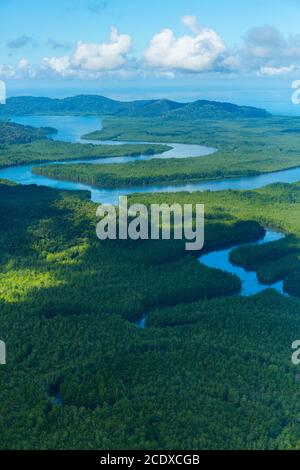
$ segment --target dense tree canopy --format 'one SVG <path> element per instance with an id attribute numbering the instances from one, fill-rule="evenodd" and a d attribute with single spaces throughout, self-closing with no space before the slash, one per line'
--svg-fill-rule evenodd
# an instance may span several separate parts
<path id="1" fill-rule="evenodd" d="M 159 242 L 100 242 L 95 235 L 95 207 L 84 193 L 70 193 L 35 187 L 8 186 L 3 182 L 0 186 L 0 245 L 1 249 L 0 336 L 7 344 L 9 364 L 0 368 L 2 413 L 0 421 L 1 448 L 145 449 L 274 448 L 298 448 L 299 432 L 295 414 L 300 396 L 296 381 L 297 368 L 290 363 L 291 343 L 300 335 L 299 301 L 268 292 L 249 299 L 224 295 L 239 290 L 240 283 L 234 276 L 206 268 L 184 251 L 182 242 L 169 241 Z M 245 214 L 251 215 L 247 194 L 230 192 L 222 194 L 223 210 L 216 194 L 180 195 L 183 202 L 192 198 L 207 204 L 207 249 L 254 239 L 262 235 L 255 222 L 246 221 Z M 146 330 L 139 329 L 134 322 L 148 312 Z M 170 200 L 174 195 L 158 195 L 151 198 Z M 264 191 L 255 193 L 259 199 Z"/>
<path id="2" fill-rule="evenodd" d="M 230 254 L 234 263 L 256 271 L 263 283 L 284 279 L 285 289 L 292 297 L 284 297 L 271 290 L 249 298 L 240 296 L 241 281 L 236 276 L 208 268 L 184 250 L 184 241 L 99 241 L 95 235 L 96 205 L 90 202 L 88 193 L 59 191 L 35 186 L 21 187 L 0 179 L 0 338 L 7 344 L 7 366 L 0 366 L 1 385 L 0 448 L 8 449 L 300 449 L 300 432 L 298 414 L 300 394 L 298 368 L 291 363 L 291 343 L 300 336 L 300 218 L 300 186 L 284 184 L 271 185 L 260 190 L 141 195 L 132 196 L 130 202 L 149 203 L 205 203 L 205 251 L 257 240 L 263 236 L 265 226 L 278 228 L 288 234 L 284 240 L 254 247 L 250 245 L 238 248 Z M 252 125 L 232 122 L 198 123 L 177 123 L 148 121 L 148 141 L 181 141 L 183 134 L 188 142 L 224 145 L 224 152 L 217 155 L 224 161 L 232 155 L 232 163 L 244 165 L 252 158 L 253 172 L 258 162 L 267 169 L 297 164 L 298 155 L 297 120 L 274 118 L 265 125 L 254 119 Z M 7 166 L 19 163 L 119 155 L 133 152 L 139 146 L 108 147 L 84 146 L 40 140 L 11 144 L 6 136 L 0 151 L 0 166 Z M 119 126 L 119 137 L 146 139 L 144 124 L 133 119 L 130 126 L 121 120 L 104 129 L 102 136 L 107 136 Z M 195 171 L 193 165 L 209 165 L 205 159 L 186 159 L 186 171 Z M 139 150 L 157 151 L 157 147 L 149 144 Z M 265 155 L 274 149 L 272 164 Z M 146 329 L 139 328 L 141 318 L 145 318 Z M 12 136 L 21 129 L 12 126 Z M 33 130 L 21 130 L 28 137 Z M 249 136 L 254 144 L 249 150 Z"/>

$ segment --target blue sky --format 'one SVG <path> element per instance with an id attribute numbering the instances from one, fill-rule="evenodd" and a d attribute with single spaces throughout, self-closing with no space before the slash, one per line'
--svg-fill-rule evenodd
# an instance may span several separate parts
<path id="1" fill-rule="evenodd" d="M 249 2 L 233 0 L 153 0 L 149 2 L 133 0 L 43 0 L 0 0 L 1 29 L 0 34 L 0 77 L 7 82 L 8 94 L 46 94 L 54 96 L 71 95 L 75 93 L 100 93 L 119 98 L 166 97 L 183 100 L 202 98 L 217 99 L 264 106 L 276 110 L 282 106 L 294 113 L 299 112 L 290 106 L 290 88 L 292 80 L 300 77 L 300 0 L 253 0 Z"/>

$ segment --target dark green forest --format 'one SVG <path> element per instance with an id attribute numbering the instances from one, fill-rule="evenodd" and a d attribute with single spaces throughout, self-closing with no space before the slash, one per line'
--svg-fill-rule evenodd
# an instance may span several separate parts
<path id="1" fill-rule="evenodd" d="M 103 165 L 96 167 L 91 165 L 67 166 L 62 167 L 53 165 L 33 170 L 37 173 L 63 180 L 78 181 L 108 188 L 156 184 L 178 184 L 245 176 L 252 176 L 292 168 L 299 166 L 300 145 L 299 140 L 299 118 L 279 117 L 273 116 L 266 118 L 205 120 L 201 119 L 179 120 L 147 118 L 115 118 L 108 117 L 103 120 L 103 129 L 86 135 L 86 139 L 126 141 L 137 141 L 196 144 L 201 144 L 217 149 L 216 153 L 206 156 L 189 158 L 173 159 L 165 158 L 110 165 Z"/>
<path id="2" fill-rule="evenodd" d="M 297 381 L 297 368 L 290 363 L 291 343 L 300 333 L 299 300 L 287 299 L 271 291 L 249 298 L 227 296 L 240 290 L 240 282 L 234 276 L 206 268 L 184 250 L 181 241 L 100 242 L 95 235 L 95 205 L 88 200 L 88 194 L 59 191 L 43 188 L 8 185 L 4 182 L 0 185 L 1 245 L 0 336 L 6 341 L 9 353 L 7 366 L 0 367 L 2 412 L 0 422 L 2 449 L 30 449 L 125 449 L 299 448 L 300 430 L 297 416 L 300 390 Z M 256 197 L 276 196 L 277 187 L 252 193 L 227 192 L 223 194 L 224 209 L 219 207 L 219 197 L 213 193 L 179 195 L 183 202 L 192 198 L 207 205 L 207 250 L 219 245 L 254 240 L 263 233 L 254 219 L 275 224 L 276 210 L 261 215 L 249 201 Z M 292 206 L 283 222 L 299 234 Z M 141 330 L 134 322 L 147 313 L 147 328 Z M 175 195 L 159 195 L 152 198 L 167 201 Z M 297 193 L 298 187 L 286 187 L 287 194 Z"/>
<path id="3" fill-rule="evenodd" d="M 205 205 L 205 244 L 202 252 L 191 254 L 185 251 L 185 240 L 143 241 L 100 241 L 96 236 L 96 207 L 87 192 L 63 191 L 34 186 L 21 186 L 2 180 L 0 184 L 0 338 L 7 344 L 7 364 L 0 367 L 1 384 L 0 449 L 300 449 L 299 405 L 300 397 L 299 371 L 291 362 L 291 343 L 300 336 L 300 184 L 275 184 L 253 191 L 140 194 L 131 196 L 130 203 L 200 203 Z M 252 125 L 229 121 L 204 124 L 199 134 L 199 124 L 185 123 L 181 131 L 179 125 L 164 121 L 159 128 L 164 138 L 159 137 L 158 123 L 152 119 L 151 138 L 142 137 L 144 121 L 133 120 L 126 135 L 152 141 L 182 141 L 197 142 L 219 146 L 224 142 L 223 160 L 232 152 L 236 161 L 256 157 L 267 168 L 269 161 L 267 155 L 271 150 L 278 166 L 298 162 L 297 121 L 281 118 L 267 118 L 267 123 L 254 119 Z M 74 158 L 115 156 L 136 150 L 143 152 L 164 151 L 167 147 L 151 144 L 104 147 L 56 142 L 41 137 L 43 131 L 21 128 L 8 128 L 6 123 L 3 129 L 0 153 L 0 165 Z M 241 282 L 237 276 L 207 267 L 198 260 L 201 253 L 246 242 L 230 254 L 234 263 L 257 272 L 261 281 L 267 283 L 284 279 L 284 290 L 291 296 L 285 297 L 270 289 L 251 297 L 240 296 Z M 285 232 L 285 239 L 254 247 L 251 243 L 262 238 L 268 226 Z M 122 139 L 126 120 L 115 119 Z M 108 121 L 103 133 L 116 132 L 112 121 Z M 187 169 L 196 160 L 205 162 L 206 157 L 187 159 Z M 250 136 L 256 144 L 250 150 L 248 141 Z M 140 327 L 141 318 L 145 318 L 145 328 Z M 235 138 L 239 149 L 234 152 Z"/>
<path id="4" fill-rule="evenodd" d="M 164 152 L 170 149 L 168 145 L 150 144 L 127 144 L 115 146 L 116 145 L 95 145 L 91 144 L 85 145 L 56 141 L 47 138 L 47 135 L 56 132 L 55 129 L 43 128 L 34 128 L 4 121 L 0 122 L 0 168 L 21 164 L 32 163 L 41 163 L 53 161 L 106 158 L 113 157 L 127 156 L 150 155 Z"/>
<path id="5" fill-rule="evenodd" d="M 230 103 L 202 100 L 198 100 L 191 103 L 181 103 L 165 99 L 157 100 L 142 100 L 129 102 L 113 100 L 103 96 L 95 95 L 79 95 L 62 99 L 54 99 L 43 97 L 34 97 L 28 96 L 12 97 L 7 99 L 6 106 L 0 108 L 0 115 L 53 114 L 69 115 L 73 114 L 78 115 L 105 115 L 135 117 L 163 118 L 179 120 L 192 119 L 198 118 L 205 119 L 220 119 L 265 118 L 271 115 L 263 109 L 247 106 L 238 106 Z"/>
<path id="6" fill-rule="evenodd" d="M 34 128 L 30 126 L 25 126 L 14 123 L 7 121 L 0 121 L 0 145 L 2 146 L 5 144 L 25 144 L 40 140 L 45 140 L 46 136 L 50 134 L 55 134 L 57 130 L 50 128 Z"/>

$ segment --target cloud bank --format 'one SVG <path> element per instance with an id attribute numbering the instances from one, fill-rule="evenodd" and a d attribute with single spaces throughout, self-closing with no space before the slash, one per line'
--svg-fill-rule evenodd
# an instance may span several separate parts
<path id="1" fill-rule="evenodd" d="M 63 76 L 72 76 L 78 74 L 92 75 L 101 72 L 116 70 L 120 68 L 125 64 L 127 55 L 131 48 L 132 41 L 130 36 L 126 34 L 119 34 L 117 28 L 111 28 L 110 42 L 106 43 L 85 43 L 82 41 L 78 41 L 77 45 L 72 55 L 67 55 L 60 57 L 45 57 L 42 62 L 42 66 L 44 70 L 49 70 Z"/>
<path id="2" fill-rule="evenodd" d="M 199 72 L 208 71 L 212 69 L 220 57 L 225 51 L 225 44 L 218 34 L 214 30 L 206 28 L 202 28 L 198 25 L 196 17 L 190 16 L 183 16 L 182 21 L 195 35 L 187 35 L 177 38 L 171 29 L 164 29 L 152 38 L 149 45 L 144 54 L 144 58 L 149 66 L 169 71 L 180 70 L 178 71 Z"/>
<path id="3" fill-rule="evenodd" d="M 120 77 L 145 77 L 151 75 L 157 77 L 172 78 L 179 74 L 252 74 L 263 76 L 274 76 L 295 75 L 300 69 L 300 34 L 285 38 L 276 28 L 269 25 L 260 26 L 251 30 L 246 33 L 241 44 L 237 47 L 233 48 L 228 47 L 222 37 L 213 29 L 199 25 L 196 16 L 182 16 L 181 21 L 188 30 L 186 34 L 178 37 L 171 28 L 165 28 L 155 33 L 148 43 L 141 57 L 132 57 L 132 51 L 133 41 L 131 35 L 119 33 L 116 27 L 112 27 L 108 42 L 90 42 L 78 41 L 71 53 L 63 55 L 57 55 L 42 57 L 39 66 L 32 67 L 26 58 L 22 58 L 14 65 L 0 65 L 0 78 L 15 78 L 52 76 L 86 78 L 98 78 L 104 75 L 116 75 Z M 7 42 L 7 48 L 12 52 L 35 44 L 31 37 L 23 35 Z M 58 43 L 49 38 L 48 45 L 57 50 L 70 47 L 67 43 Z M 93 13 L 106 6 L 106 1 L 92 4 Z"/>

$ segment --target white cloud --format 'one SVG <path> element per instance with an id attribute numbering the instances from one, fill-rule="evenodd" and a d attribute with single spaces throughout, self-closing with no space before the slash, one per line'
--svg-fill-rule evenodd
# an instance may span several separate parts
<path id="1" fill-rule="evenodd" d="M 272 67 L 264 66 L 266 67 L 261 67 L 258 73 L 259 75 L 272 76 L 287 75 L 296 71 L 300 69 L 294 64 L 292 64 L 288 66 L 276 67 Z"/>
<path id="2" fill-rule="evenodd" d="M 63 56 L 61 57 L 53 57 L 49 58 L 47 57 L 43 59 L 42 65 L 45 69 L 49 69 L 63 76 L 67 75 L 70 68 L 70 60 L 69 56 Z"/>
<path id="3" fill-rule="evenodd" d="M 172 29 L 166 28 L 154 35 L 144 53 L 142 58 L 133 58 L 130 54 L 132 46 L 132 37 L 127 34 L 120 34 L 116 28 L 112 28 L 109 40 L 102 43 L 78 41 L 72 53 L 54 56 L 44 57 L 39 64 L 32 66 L 26 58 L 22 58 L 14 65 L 0 65 L 0 79 L 11 79 L 53 76 L 97 79 L 101 77 L 117 77 L 121 79 L 146 78 L 152 77 L 171 79 L 179 75 L 190 73 L 200 74 L 204 72 L 229 74 L 248 74 L 266 76 L 292 75 L 300 71 L 300 34 L 288 37 L 284 37 L 276 28 L 267 25 L 258 27 L 251 30 L 246 34 L 242 43 L 234 48 L 227 48 L 219 34 L 211 28 L 204 28 L 199 25 L 196 16 L 186 15 L 181 18 L 182 22 L 191 32 L 179 37 L 175 35 Z M 61 48 L 62 44 L 58 44 L 56 48 Z M 21 45 L 20 39 L 16 45 Z M 49 39 L 48 45 L 53 45 Z"/>
<path id="4" fill-rule="evenodd" d="M 13 79 L 30 78 L 34 78 L 38 75 L 36 69 L 32 68 L 29 61 L 25 58 L 21 58 L 18 62 L 15 67 L 14 67 L 10 65 L 1 65 L 0 63 L 0 79 Z"/>
<path id="5" fill-rule="evenodd" d="M 18 69 L 24 71 L 28 69 L 30 65 L 29 61 L 27 59 L 23 58 L 18 62 L 17 67 Z"/>
<path id="6" fill-rule="evenodd" d="M 196 16 L 186 15 L 181 18 L 182 23 L 193 32 L 196 34 L 200 34 L 201 33 L 201 29 L 198 23 Z"/>
<path id="7" fill-rule="evenodd" d="M 14 67 L 10 65 L 4 65 L 0 64 L 0 79 L 12 79 L 17 78 L 17 76 Z"/>
<path id="8" fill-rule="evenodd" d="M 78 67 L 89 70 L 112 70 L 117 68 L 124 64 L 126 54 L 131 50 L 131 38 L 129 35 L 119 34 L 116 28 L 112 28 L 110 38 L 110 43 L 104 43 L 102 44 L 78 42 L 76 50 L 72 58 L 72 64 Z"/>
<path id="9" fill-rule="evenodd" d="M 154 67 L 164 70 L 177 70 L 189 72 L 201 72 L 211 70 L 220 56 L 225 52 L 225 45 L 222 39 L 214 30 L 207 28 L 202 28 L 198 25 L 196 17 L 190 16 L 183 16 L 182 21 L 195 35 L 187 35 L 177 38 L 172 30 L 167 28 L 162 30 L 151 39 L 149 46 L 144 53 L 144 57 L 148 65 Z"/>
<path id="10" fill-rule="evenodd" d="M 249 73 L 254 72 L 260 75 L 274 76 L 277 75 L 291 74 L 299 69 L 300 61 L 300 35 L 285 38 L 276 28 L 267 25 L 255 28 L 251 30 L 246 34 L 244 42 L 240 49 L 231 54 L 231 59 L 227 58 L 227 66 L 231 69 L 238 69 L 239 72 L 244 72 Z"/>
<path id="11" fill-rule="evenodd" d="M 161 78 L 174 79 L 176 75 L 175 74 L 174 72 L 170 71 L 158 71 L 154 73 L 157 78 Z"/>
<path id="12" fill-rule="evenodd" d="M 72 55 L 67 55 L 60 57 L 44 57 L 43 64 L 44 69 L 49 69 L 58 74 L 63 76 L 74 75 L 83 75 L 85 71 L 87 75 L 95 73 L 115 70 L 120 68 L 125 64 L 127 55 L 131 48 L 131 37 L 126 34 L 119 34 L 117 28 L 111 28 L 110 43 L 86 43 L 79 41 Z"/>
<path id="13" fill-rule="evenodd" d="M 227 71 L 237 71 L 241 70 L 242 66 L 242 63 L 241 58 L 233 53 L 233 54 L 226 55 L 223 59 L 221 63 L 222 67 Z"/>

